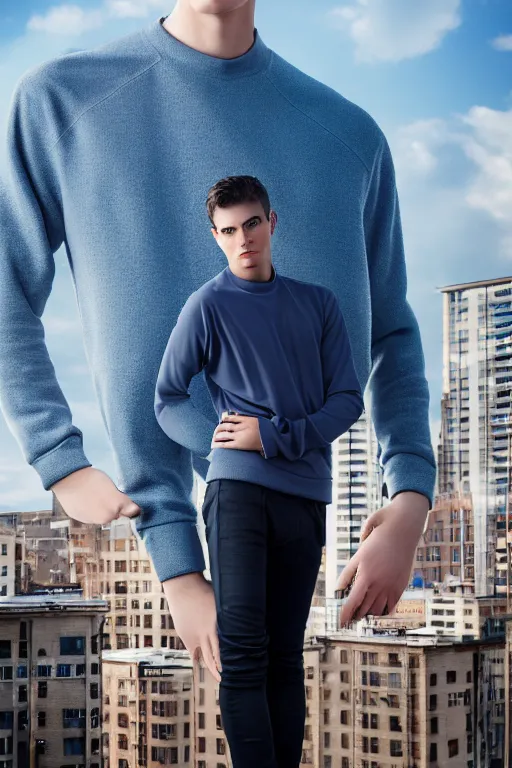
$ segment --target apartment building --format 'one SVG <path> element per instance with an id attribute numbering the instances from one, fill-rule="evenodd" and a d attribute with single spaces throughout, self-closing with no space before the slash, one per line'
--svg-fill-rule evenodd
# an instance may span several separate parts
<path id="1" fill-rule="evenodd" d="M 140 648 L 104 652 L 103 660 L 103 703 L 104 707 L 103 728 L 103 739 L 105 768 L 133 768 L 137 766 L 172 765 L 188 765 L 195 768 L 194 757 L 194 689 L 192 677 L 192 660 L 186 651 Z"/>
<path id="2" fill-rule="evenodd" d="M 475 571 L 474 566 L 474 519 L 472 495 L 461 491 L 455 491 L 435 496 L 433 508 L 429 511 L 428 527 L 421 537 L 415 554 L 414 573 L 425 586 L 442 583 L 449 577 L 455 577 L 460 583 L 470 586 L 474 592 Z"/>
<path id="3" fill-rule="evenodd" d="M 85 600 L 72 594 L 55 596 L 14 596 L 0 599 L 0 768 L 66 768 L 73 767 L 101 768 L 101 647 L 100 638 L 107 605 L 103 600 Z"/>
<path id="4" fill-rule="evenodd" d="M 391 630 L 386 633 L 366 626 L 357 630 L 347 630 L 305 649 L 305 673 L 307 716 L 301 765 L 323 768 L 437 768 L 473 768 L 493 765 L 493 760 L 502 760 L 504 750 L 504 684 L 494 673 L 494 665 L 502 666 L 504 654 L 504 636 L 470 643 L 457 643 L 446 639 L 411 633 L 401 636 Z M 488 710 L 489 685 L 496 708 Z M 479 675 L 487 682 L 479 686 Z M 486 667 L 489 675 L 482 674 Z"/>
<path id="5" fill-rule="evenodd" d="M 353 426 L 332 444 L 333 501 L 327 509 L 326 574 L 325 581 L 327 595 L 333 594 L 339 574 L 357 550 L 362 526 L 367 517 L 382 505 L 382 473 L 378 461 L 378 446 L 372 422 L 366 411 Z"/>
<path id="6" fill-rule="evenodd" d="M 13 529 L 3 524 L 0 516 L 0 597 L 11 596 L 15 594 L 15 552 L 16 546 L 15 533 Z"/>
<path id="7" fill-rule="evenodd" d="M 438 489 L 441 494 L 457 491 L 472 494 L 474 537 L 474 574 L 476 595 L 505 594 L 509 587 L 510 545 L 505 541 L 512 528 L 509 515 L 510 473 L 512 350 L 512 276 L 497 279 L 449 286 L 441 289 L 443 296 L 443 396 L 441 406 L 442 421 L 438 456 Z"/>

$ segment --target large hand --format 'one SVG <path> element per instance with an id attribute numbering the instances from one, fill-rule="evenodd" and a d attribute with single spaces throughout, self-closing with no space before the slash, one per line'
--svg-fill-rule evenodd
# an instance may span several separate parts
<path id="1" fill-rule="evenodd" d="M 211 585 L 202 574 L 196 572 L 183 575 L 163 582 L 163 587 L 176 631 L 178 635 L 193 658 L 198 658 L 200 651 L 207 666 L 216 680 L 220 682 L 220 676 L 218 670 L 221 670 L 216 621 L 217 616 L 213 590 Z"/>
<path id="2" fill-rule="evenodd" d="M 259 428 L 259 422 L 257 417 L 238 415 L 229 415 L 223 413 L 221 422 L 215 429 L 212 440 L 211 448 L 226 448 L 251 451 L 262 451 L 262 446 Z"/>
<path id="3" fill-rule="evenodd" d="M 56 482 L 51 488 L 65 512 L 69 517 L 84 523 L 95 524 L 107 524 L 120 517 L 135 517 L 141 513 L 141 509 L 127 495 L 120 491 L 107 474 L 93 467 L 86 467 L 76 471 Z"/>
<path id="4" fill-rule="evenodd" d="M 341 611 L 340 622 L 342 626 L 362 618 L 368 614 L 379 616 L 393 611 L 409 581 L 415 553 L 421 534 L 425 527 L 429 504 L 426 497 L 416 492 L 401 492 L 389 504 L 371 515 L 366 521 L 361 534 L 361 543 L 358 550 L 341 573 L 336 588 L 343 591 L 353 582 L 349 596 Z"/>

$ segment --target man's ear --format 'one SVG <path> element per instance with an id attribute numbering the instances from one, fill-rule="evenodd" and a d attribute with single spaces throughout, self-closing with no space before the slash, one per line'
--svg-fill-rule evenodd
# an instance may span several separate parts
<path id="1" fill-rule="evenodd" d="M 211 231 L 215 239 L 216 240 L 217 240 L 218 234 L 217 230 L 213 227 L 211 227 Z"/>
<path id="2" fill-rule="evenodd" d="M 270 218 L 271 230 L 271 234 L 272 234 L 274 230 L 277 223 L 277 213 L 273 210 L 271 210 Z"/>

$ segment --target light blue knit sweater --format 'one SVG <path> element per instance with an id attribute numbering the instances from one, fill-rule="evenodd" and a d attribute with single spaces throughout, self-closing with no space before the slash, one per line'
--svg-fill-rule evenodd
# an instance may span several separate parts
<path id="1" fill-rule="evenodd" d="M 296 69 L 267 47 L 256 30 L 252 49 L 234 60 L 218 59 L 189 48 L 167 33 L 158 19 L 142 30 L 90 51 L 71 53 L 45 63 L 25 75 L 16 87 L 8 128 L 8 170 L 0 191 L 0 405 L 27 461 L 38 471 L 45 490 L 66 475 L 90 464 L 46 348 L 41 317 L 52 286 L 55 251 L 64 243 L 76 290 L 87 355 L 119 473 L 113 480 L 144 510 L 137 523 L 161 580 L 205 568 L 191 495 L 194 466 L 204 478 L 209 464 L 165 436 L 153 411 L 155 384 L 167 340 L 189 295 L 225 268 L 225 261 L 210 232 L 204 201 L 209 187 L 225 175 L 256 175 L 266 186 L 280 221 L 272 240 L 274 262 L 280 274 L 332 288 L 338 300 L 348 329 L 357 376 L 370 402 L 388 497 L 408 488 L 433 497 L 435 466 L 428 420 L 429 396 L 418 324 L 406 297 L 406 272 L 393 165 L 386 139 L 372 117 L 336 92 Z M 198 408 L 212 421 L 212 435 L 218 421 L 202 374 L 192 380 L 191 393 Z"/>

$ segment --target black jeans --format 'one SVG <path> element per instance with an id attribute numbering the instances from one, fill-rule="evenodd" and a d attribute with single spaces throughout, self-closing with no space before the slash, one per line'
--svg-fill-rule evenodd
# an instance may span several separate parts
<path id="1" fill-rule="evenodd" d="M 210 558 L 210 569 L 216 602 L 218 631 L 222 669 L 219 695 L 223 726 L 228 741 L 234 768 L 296 768 L 300 765 L 305 721 L 305 700 L 303 654 L 304 633 L 325 542 L 326 503 L 284 493 L 243 481 L 220 479 L 208 484 L 202 509 Z"/>

